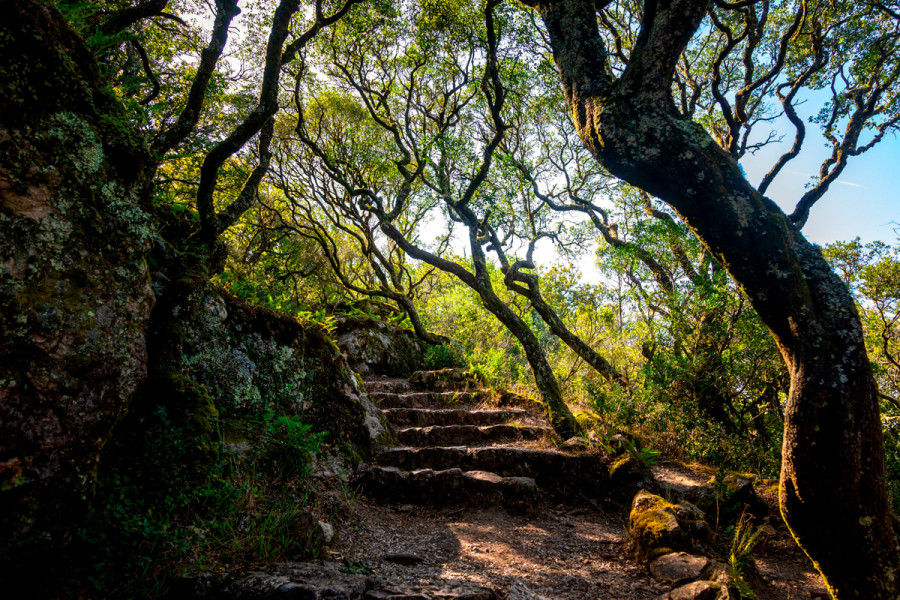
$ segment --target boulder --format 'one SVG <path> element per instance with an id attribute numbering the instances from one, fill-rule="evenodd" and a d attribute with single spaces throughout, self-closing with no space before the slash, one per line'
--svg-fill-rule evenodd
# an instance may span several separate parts
<path id="1" fill-rule="evenodd" d="M 649 562 L 649 569 L 652 576 L 661 582 L 673 585 L 678 585 L 699 579 L 710 564 L 709 558 L 690 554 L 683 552 L 664 554 Z"/>
<path id="2" fill-rule="evenodd" d="M 53 10 L 36 9 L 34 3 L 5 2 L 0 30 L 0 396 L 0 563 L 21 564 L 25 552 L 55 549 L 86 511 L 92 496 L 99 454 L 146 374 L 145 331 L 153 301 L 145 258 L 154 235 L 149 206 L 152 162 L 139 134 L 132 130 L 119 102 L 99 85 L 97 66 L 90 52 Z"/>
<path id="3" fill-rule="evenodd" d="M 417 338 L 413 332 L 373 318 L 349 316 L 339 316 L 336 320 L 335 338 L 338 346 L 353 370 L 363 375 L 379 375 L 393 377 L 405 377 L 418 369 L 451 366 L 459 366 L 462 354 L 448 338 L 446 344 L 434 345 L 428 344 Z"/>
<path id="4" fill-rule="evenodd" d="M 641 491 L 634 498 L 629 519 L 629 530 L 638 558 L 651 560 L 661 555 L 678 550 L 692 550 L 696 541 L 705 541 L 709 534 L 709 527 L 702 519 L 702 511 L 687 503 L 672 504 L 661 497 L 646 491 Z"/>

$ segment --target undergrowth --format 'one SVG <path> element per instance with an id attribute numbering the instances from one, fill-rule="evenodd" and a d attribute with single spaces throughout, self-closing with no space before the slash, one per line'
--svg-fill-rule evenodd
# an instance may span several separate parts
<path id="1" fill-rule="evenodd" d="M 310 432 L 310 427 L 293 417 L 264 414 L 256 421 L 227 424 L 225 437 L 240 435 L 236 443 L 214 444 L 212 451 L 208 440 L 188 437 L 161 410 L 128 424 L 103 453 L 94 508 L 48 579 L 60 582 L 59 598 L 153 598 L 162 596 L 174 579 L 189 570 L 227 570 L 241 565 L 311 557 L 315 547 L 310 543 L 309 516 L 305 509 L 314 500 L 314 490 L 306 476 L 325 435 Z"/>

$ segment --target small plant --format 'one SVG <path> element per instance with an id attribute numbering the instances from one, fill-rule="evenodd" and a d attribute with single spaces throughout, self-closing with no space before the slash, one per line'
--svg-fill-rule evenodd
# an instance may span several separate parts
<path id="1" fill-rule="evenodd" d="M 309 466 L 314 455 L 319 449 L 326 434 L 310 432 L 311 426 L 301 422 L 297 416 L 280 416 L 275 419 L 273 413 L 266 413 L 263 419 L 266 423 L 261 440 L 261 459 L 283 479 L 287 479 L 308 474 Z"/>
<path id="2" fill-rule="evenodd" d="M 760 529 L 753 525 L 751 517 L 744 512 L 735 527 L 728 559 L 731 575 L 737 589 L 742 599 L 758 600 L 747 581 L 747 572 L 754 567 L 754 561 L 753 550 L 760 540 L 762 533 Z"/>

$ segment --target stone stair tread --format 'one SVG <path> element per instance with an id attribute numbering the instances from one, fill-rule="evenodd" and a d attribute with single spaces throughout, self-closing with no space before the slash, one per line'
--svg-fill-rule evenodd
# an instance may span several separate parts
<path id="1" fill-rule="evenodd" d="M 485 471 L 468 471 L 458 468 L 436 470 L 427 468 L 404 471 L 395 467 L 372 466 L 363 471 L 357 480 L 363 492 L 372 497 L 408 503 L 437 504 L 454 504 L 471 502 L 499 504 L 514 507 L 521 507 L 533 504 L 537 493 L 537 484 L 532 478 L 517 476 L 511 477 Z"/>
<path id="2" fill-rule="evenodd" d="M 459 408 L 444 409 L 422 408 L 390 408 L 382 410 L 388 421 L 396 427 L 443 425 L 463 424 L 468 425 L 484 425 L 501 424 L 510 419 L 528 416 L 529 412 L 523 409 L 480 409 L 470 410 Z"/>
<path id="3" fill-rule="evenodd" d="M 549 427 L 524 426 L 505 424 L 496 424 L 492 425 L 435 425 L 424 427 L 411 427 L 399 430 L 397 434 L 399 442 L 412 446 L 445 446 L 449 444 L 480 444 L 510 440 L 537 440 L 549 435 L 551 431 Z"/>
<path id="4" fill-rule="evenodd" d="M 566 498 L 584 495 L 595 498 L 609 490 L 608 457 L 602 454 L 586 453 L 571 454 L 557 450 L 525 448 L 507 445 L 483 446 L 448 446 L 403 447 L 384 450 L 375 457 L 374 463 L 379 466 L 410 470 L 430 468 L 436 470 L 458 468 L 464 471 L 487 471 L 506 477 L 530 477 L 542 488 L 557 496 Z"/>
<path id="5" fill-rule="evenodd" d="M 423 392 L 404 392 L 400 393 L 388 392 L 370 392 L 369 397 L 379 408 L 442 408 L 448 405 L 465 403 L 480 400 L 484 395 L 479 392 Z"/>
<path id="6" fill-rule="evenodd" d="M 363 381 L 368 392 L 371 393 L 400 393 L 410 391 L 411 387 L 408 379 L 382 378 L 364 378 Z"/>

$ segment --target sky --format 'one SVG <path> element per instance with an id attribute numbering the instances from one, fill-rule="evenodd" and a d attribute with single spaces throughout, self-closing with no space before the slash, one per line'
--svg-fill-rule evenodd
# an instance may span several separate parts
<path id="1" fill-rule="evenodd" d="M 900 227 L 900 137 L 889 135 L 865 154 L 850 158 L 847 166 L 838 180 L 831 185 L 828 191 L 813 207 L 803 233 L 811 241 L 821 245 L 860 237 L 864 243 L 879 240 L 893 245 L 900 236 L 894 229 Z M 808 125 L 804 148 L 800 155 L 786 166 L 767 191 L 767 195 L 789 214 L 805 190 L 805 186 L 829 152 L 816 125 Z M 789 148 L 792 141 L 786 136 L 785 141 L 762 150 L 755 156 L 746 156 L 741 162 L 751 182 L 757 185 L 782 152 Z"/>

